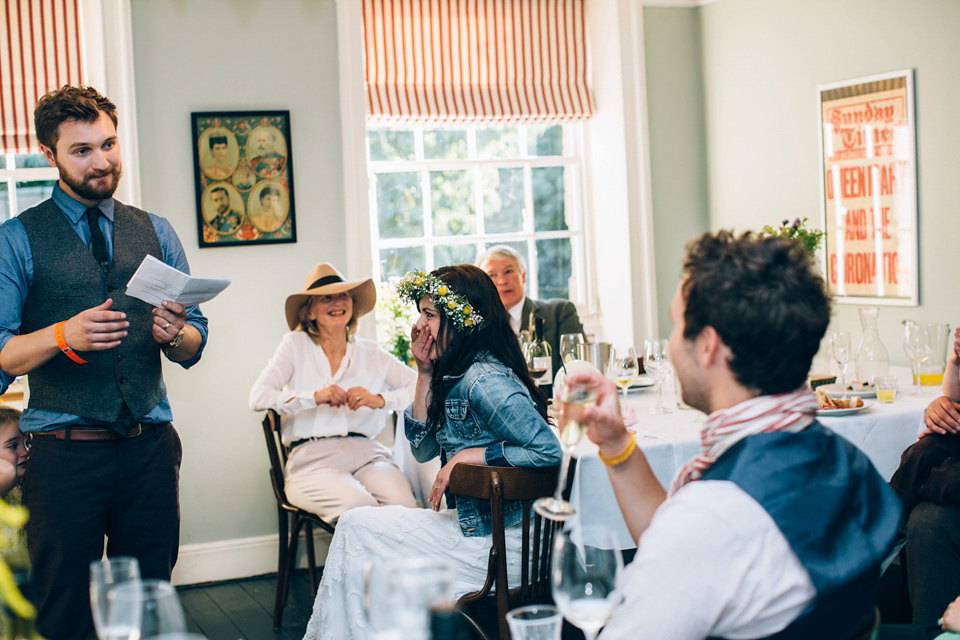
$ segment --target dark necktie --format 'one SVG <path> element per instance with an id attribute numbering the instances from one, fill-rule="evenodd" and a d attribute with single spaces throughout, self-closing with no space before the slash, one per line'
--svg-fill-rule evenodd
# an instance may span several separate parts
<path id="1" fill-rule="evenodd" d="M 105 240 L 98 221 L 102 214 L 98 208 L 92 207 L 86 210 L 85 214 L 90 232 L 91 242 L 90 248 L 94 257 L 99 263 L 104 272 L 108 271 L 109 265 L 109 259 Z"/>

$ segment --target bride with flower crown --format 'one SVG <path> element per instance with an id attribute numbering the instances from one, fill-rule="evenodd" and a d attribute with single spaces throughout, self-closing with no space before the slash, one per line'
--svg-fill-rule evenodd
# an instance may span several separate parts
<path id="1" fill-rule="evenodd" d="M 432 510 L 396 506 L 355 508 L 342 515 L 332 540 L 305 640 L 346 640 L 367 637 L 363 600 L 365 565 L 379 559 L 440 558 L 455 566 L 454 597 L 479 588 L 485 579 L 491 540 L 490 511 L 477 501 L 459 497 L 455 509 L 439 509 L 453 467 L 460 462 L 496 466 L 551 466 L 560 463 L 561 447 L 546 422 L 546 400 L 531 378 L 495 286 L 485 272 L 469 264 L 439 268 L 431 273 L 410 272 L 397 287 L 401 296 L 417 306 L 420 316 L 411 331 L 412 350 L 419 370 L 413 404 L 405 410 L 405 429 L 414 457 L 421 462 L 440 456 L 443 463 L 427 498 Z M 517 581 L 520 571 L 517 551 L 521 541 L 521 506 L 516 502 L 505 507 L 509 580 Z"/>

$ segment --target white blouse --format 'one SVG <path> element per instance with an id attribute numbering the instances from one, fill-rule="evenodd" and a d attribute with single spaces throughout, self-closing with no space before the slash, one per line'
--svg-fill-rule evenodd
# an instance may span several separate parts
<path id="1" fill-rule="evenodd" d="M 332 374 L 330 364 L 321 346 L 314 343 L 306 333 L 298 330 L 286 333 L 271 359 L 252 387 L 249 398 L 250 408 L 255 411 L 273 409 L 283 416 L 282 439 L 285 444 L 310 437 L 342 436 L 352 432 L 374 437 L 384 427 L 386 412 L 403 410 L 412 403 L 417 376 L 416 372 L 379 347 L 375 342 L 357 339 L 347 343 L 346 353 L 336 373 Z M 354 411 L 345 406 L 335 407 L 325 404 L 318 406 L 314 399 L 314 392 L 325 388 L 334 383 L 344 390 L 359 386 L 384 397 L 385 405 L 382 409 L 362 407 Z"/>

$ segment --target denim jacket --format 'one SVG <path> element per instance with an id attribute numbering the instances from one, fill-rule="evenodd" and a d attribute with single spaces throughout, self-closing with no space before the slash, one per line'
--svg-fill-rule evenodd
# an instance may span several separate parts
<path id="1" fill-rule="evenodd" d="M 520 466 L 527 467 L 558 465 L 562 456 L 559 441 L 540 414 L 526 387 L 510 369 L 488 354 L 483 354 L 460 376 L 446 376 L 443 383 L 448 390 L 445 401 L 445 413 L 442 428 L 431 427 L 412 418 L 412 406 L 405 411 L 405 432 L 416 460 L 425 462 L 439 455 L 442 447 L 448 458 L 467 448 L 484 448 L 484 463 L 490 466 Z M 465 537 L 488 536 L 492 529 L 492 518 L 487 501 L 459 497 L 456 504 L 461 531 Z M 505 505 L 505 526 L 510 527 L 521 522 L 522 515 L 520 502 L 508 501 Z"/>

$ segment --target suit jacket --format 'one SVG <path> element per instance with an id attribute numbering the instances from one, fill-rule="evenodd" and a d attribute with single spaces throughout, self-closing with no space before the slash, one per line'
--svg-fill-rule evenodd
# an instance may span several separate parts
<path id="1" fill-rule="evenodd" d="M 583 327 L 579 319 L 576 307 L 571 301 L 563 299 L 534 300 L 526 296 L 521 313 L 521 331 L 530 330 L 531 335 L 534 327 L 530 320 L 531 313 L 536 317 L 544 318 L 543 335 L 546 342 L 550 345 L 552 353 L 552 374 L 555 376 L 561 365 L 559 346 L 560 337 L 567 333 L 583 333 Z"/>

